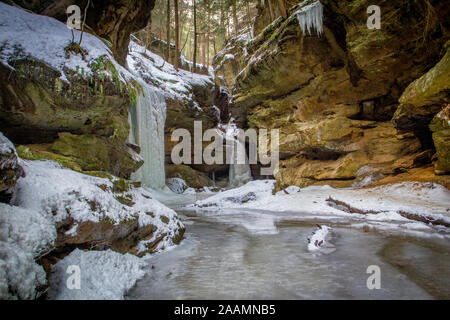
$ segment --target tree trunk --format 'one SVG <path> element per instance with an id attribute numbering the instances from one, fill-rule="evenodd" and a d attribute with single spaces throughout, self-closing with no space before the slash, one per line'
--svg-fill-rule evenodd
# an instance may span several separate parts
<path id="1" fill-rule="evenodd" d="M 250 11 L 249 0 L 245 0 L 247 13 L 247 19 L 249 31 L 250 37 L 254 36 L 250 33 L 253 33 L 251 32 L 252 28 L 251 16 Z"/>
<path id="2" fill-rule="evenodd" d="M 278 2 L 280 9 L 283 19 L 286 19 L 287 17 L 287 13 L 284 0 L 278 0 Z"/>
<path id="3" fill-rule="evenodd" d="M 193 10 L 194 28 L 194 39 L 193 58 L 193 67 L 192 71 L 195 72 L 196 72 L 196 67 L 197 49 L 197 31 L 196 12 L 196 0 L 193 0 Z"/>
<path id="4" fill-rule="evenodd" d="M 206 39 L 206 64 L 207 68 L 209 68 L 210 46 L 210 11 L 208 6 L 207 24 Z"/>
<path id="5" fill-rule="evenodd" d="M 271 0 L 267 0 L 269 8 L 269 10 L 270 18 L 271 22 L 275 19 L 274 14 L 273 8 L 272 7 Z"/>
<path id="6" fill-rule="evenodd" d="M 234 23 L 235 34 L 236 38 L 238 34 L 238 24 L 237 11 L 237 7 L 236 0 L 234 0 L 232 6 L 232 11 Z"/>
<path id="7" fill-rule="evenodd" d="M 174 65 L 176 70 L 178 71 L 180 57 L 179 59 L 179 25 L 178 4 L 178 0 L 174 0 L 175 20 L 175 58 Z"/>
<path id="8" fill-rule="evenodd" d="M 167 13 L 166 32 L 166 36 L 167 48 L 166 57 L 166 61 L 171 62 L 169 61 L 170 57 L 170 0 L 167 0 Z"/>

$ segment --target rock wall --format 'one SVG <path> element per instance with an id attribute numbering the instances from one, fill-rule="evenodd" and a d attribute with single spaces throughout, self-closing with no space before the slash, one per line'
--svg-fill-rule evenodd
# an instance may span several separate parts
<path id="1" fill-rule="evenodd" d="M 275 174 L 279 188 L 291 185 L 331 184 L 335 186 L 366 185 L 377 180 L 384 181 L 416 179 L 428 181 L 433 180 L 448 185 L 447 159 L 446 129 L 432 124 L 433 137 L 429 125 L 434 116 L 449 103 L 448 55 L 445 43 L 449 39 L 446 1 L 341 1 L 321 0 L 324 7 L 323 34 L 303 34 L 293 12 L 315 1 L 306 1 L 289 10 L 287 19 L 278 16 L 273 22 L 267 21 L 267 5 L 255 20 L 255 30 L 265 28 L 245 46 L 244 67 L 227 78 L 227 83 L 235 76 L 233 87 L 234 101 L 232 112 L 242 127 L 280 129 L 280 168 Z M 382 11 L 382 26 L 380 30 L 367 28 L 367 6 L 378 3 Z M 436 161 L 436 172 L 431 166 Z"/>

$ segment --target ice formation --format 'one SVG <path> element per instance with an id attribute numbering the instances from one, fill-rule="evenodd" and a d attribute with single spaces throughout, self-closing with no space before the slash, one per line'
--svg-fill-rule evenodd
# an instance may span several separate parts
<path id="1" fill-rule="evenodd" d="M 298 21 L 300 28 L 305 35 L 307 31 L 311 36 L 313 28 L 319 36 L 323 31 L 323 6 L 320 1 L 316 1 L 303 7 L 294 13 Z M 308 1 L 304 1 L 300 6 L 306 3 Z"/>
<path id="2" fill-rule="evenodd" d="M 164 96 L 154 88 L 148 85 L 143 81 L 139 81 L 144 91 L 140 93 L 138 100 L 137 105 L 130 108 L 130 118 L 131 128 L 129 141 L 140 146 L 141 150 L 140 154 L 144 160 L 144 164 L 137 172 L 132 174 L 132 179 L 141 181 L 144 186 L 156 189 L 162 189 L 165 185 L 165 171 L 164 163 L 165 159 L 164 146 L 164 127 L 166 115 L 166 105 Z"/>

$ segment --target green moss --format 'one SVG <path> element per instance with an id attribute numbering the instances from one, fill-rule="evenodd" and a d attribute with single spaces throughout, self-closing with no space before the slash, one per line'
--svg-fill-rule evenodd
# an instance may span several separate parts
<path id="1" fill-rule="evenodd" d="M 120 178 L 117 179 L 112 181 L 113 183 L 113 192 L 116 193 L 124 193 L 129 191 L 130 189 L 130 182 L 127 180 Z"/>
<path id="2" fill-rule="evenodd" d="M 63 166 L 68 168 L 80 172 L 84 172 L 80 166 L 74 158 L 53 153 L 45 149 L 46 148 L 42 149 L 38 146 L 34 146 L 33 150 L 31 146 L 18 145 L 16 149 L 20 157 L 26 160 L 49 160 L 54 161 L 59 163 Z"/>
<path id="3" fill-rule="evenodd" d="M 114 225 L 115 223 L 116 225 L 116 221 L 111 218 L 108 216 L 102 216 L 104 217 L 100 218 L 100 221 L 103 222 Z"/>
<path id="4" fill-rule="evenodd" d="M 88 53 L 77 43 L 75 42 L 70 42 L 64 49 L 66 56 L 67 59 L 69 59 L 72 53 L 73 54 L 78 55 L 78 54 L 82 56 L 83 59 L 83 61 Z"/>
<path id="5" fill-rule="evenodd" d="M 83 170 L 90 171 L 99 171 L 108 170 L 110 167 L 108 148 L 104 140 L 92 135 L 75 135 L 65 132 L 63 133 L 59 133 L 59 139 L 53 143 L 50 149 L 54 152 L 64 156 L 72 158 Z"/>
<path id="6" fill-rule="evenodd" d="M 116 195 L 115 198 L 116 200 L 125 205 L 128 206 L 132 207 L 135 203 L 131 200 L 133 200 L 132 196 L 128 194 L 123 194 L 125 195 Z"/>

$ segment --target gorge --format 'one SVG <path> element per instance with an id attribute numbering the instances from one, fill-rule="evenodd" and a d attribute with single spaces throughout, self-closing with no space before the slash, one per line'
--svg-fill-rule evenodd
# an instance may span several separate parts
<path id="1" fill-rule="evenodd" d="M 199 1 L 179 0 L 180 26 L 175 29 L 167 19 L 166 3 L 158 0 L 73 1 L 59 0 L 1 0 L 0 11 L 0 299 L 449 299 L 450 275 L 450 66 L 449 7 L 445 0 L 336 1 L 324 0 Z M 219 152 L 225 156 L 233 143 L 232 162 L 211 163 L 192 161 L 176 164 L 171 153 L 178 142 L 171 137 L 179 128 L 191 136 L 191 149 L 202 154 L 211 142 L 203 140 L 203 131 L 210 129 L 225 137 Z M 267 164 L 248 161 L 254 142 L 237 140 L 237 128 L 264 132 L 279 131 L 279 145 L 267 143 L 267 154 L 280 156 L 273 175 L 262 173 Z M 72 3 L 87 12 L 82 31 L 66 27 L 66 8 Z M 366 284 L 368 266 L 379 265 L 383 274 L 381 290 L 369 290 Z M 78 265 L 84 274 L 79 291 L 66 287 L 68 266 Z M 381 28 L 367 27 L 369 5 L 381 8 Z M 195 135 L 196 122 L 202 124 L 202 138 Z"/>

